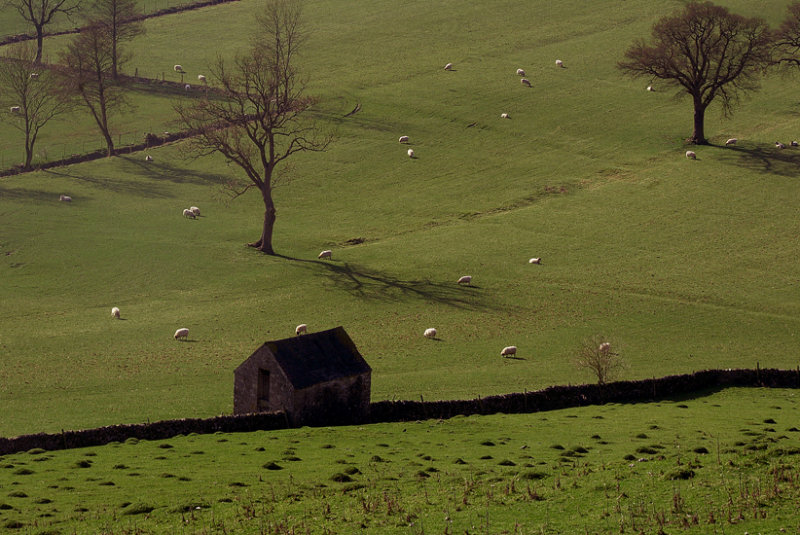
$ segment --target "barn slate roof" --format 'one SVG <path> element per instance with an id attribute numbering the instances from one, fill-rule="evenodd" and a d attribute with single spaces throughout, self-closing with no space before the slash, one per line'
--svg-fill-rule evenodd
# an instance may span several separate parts
<path id="1" fill-rule="evenodd" d="M 372 371 L 342 326 L 335 328 L 279 340 L 266 342 L 254 354 L 265 348 L 270 351 L 295 389 L 299 390 L 317 384 Z"/>

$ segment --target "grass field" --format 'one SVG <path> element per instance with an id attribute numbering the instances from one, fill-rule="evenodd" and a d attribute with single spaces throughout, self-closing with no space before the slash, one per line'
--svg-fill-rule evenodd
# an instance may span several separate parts
<path id="1" fill-rule="evenodd" d="M 323 98 L 317 116 L 338 138 L 328 152 L 297 157 L 290 183 L 277 190 L 276 258 L 264 257 L 243 246 L 258 235 L 261 212 L 257 195 L 229 201 L 220 184 L 237 173 L 220 158 L 186 160 L 179 144 L 154 151 L 153 166 L 136 155 L 0 180 L 0 398 L 3 404 L 0 435 L 230 412 L 233 369 L 265 340 L 290 336 L 301 321 L 314 330 L 344 325 L 373 369 L 373 399 L 461 398 L 593 380 L 573 369 L 569 359 L 584 337 L 598 332 L 614 338 L 629 363 L 625 378 L 642 378 L 714 367 L 796 367 L 799 300 L 797 185 L 800 152 L 773 150 L 774 139 L 790 140 L 797 130 L 793 81 L 775 75 L 728 120 L 711 112 L 707 131 L 715 143 L 734 135 L 742 141 L 736 148 L 700 147 L 697 162 L 683 158 L 691 118 L 689 106 L 666 91 L 644 92 L 645 81 L 624 80 L 614 68 L 625 47 L 678 2 L 603 2 L 587 10 L 580 1 L 554 7 L 538 2 L 398 4 L 387 2 L 309 2 L 307 10 L 310 38 L 303 64 L 311 92 Z M 256 3 L 245 1 L 148 21 L 148 34 L 134 43 L 131 69 L 167 71 L 180 62 L 191 76 L 202 73 L 217 52 L 229 56 L 247 41 L 246 19 Z M 772 2 L 725 2 L 735 10 L 779 21 L 786 5 Z M 140 106 L 136 121 L 170 121 L 165 103 Z M 409 160 L 396 137 L 409 134 L 418 158 Z M 181 219 L 182 208 L 199 205 L 204 215 L 196 222 Z M 521 360 L 500 360 L 500 348 L 517 344 Z M 172 341 L 175 328 L 190 327 L 190 343 Z M 525 67 L 535 87 L 524 89 L 514 71 Z M 441 342 L 426 341 L 420 334 L 431 325 L 439 330 Z M 454 281 L 462 274 L 473 274 L 473 287 L 458 287 Z M 316 261 L 318 251 L 333 248 L 333 262 Z M 215 47 L 203 46 L 211 29 L 220 37 Z M 110 319 L 110 307 L 121 307 L 123 322 Z M 46 44 L 55 52 L 65 39 L 54 38 Z M 72 195 L 72 205 L 57 202 L 60 193 Z M 544 258 L 541 267 L 526 263 L 533 255 Z M 440 69 L 449 60 L 457 66 L 453 73 Z M 357 102 L 363 111 L 344 119 Z M 68 137 L 66 126 L 50 135 Z"/>
<path id="2" fill-rule="evenodd" d="M 400 533 L 506 533 L 510 534 L 619 533 L 799 533 L 796 505 L 800 497 L 798 391 L 750 389 L 731 389 L 694 398 L 639 404 L 580 408 L 535 414 L 458 417 L 450 420 L 202 436 L 184 436 L 162 441 L 129 441 L 103 447 L 51 452 L 37 450 L 0 457 L 0 529 L 10 533 L 145 533 L 149 534 L 198 533 Z"/>

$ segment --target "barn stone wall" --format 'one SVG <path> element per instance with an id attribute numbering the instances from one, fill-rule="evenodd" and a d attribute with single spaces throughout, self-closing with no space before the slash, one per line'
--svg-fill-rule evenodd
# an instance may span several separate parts
<path id="1" fill-rule="evenodd" d="M 360 423 L 368 421 L 370 405 L 370 393 L 371 381 L 370 374 L 363 374 L 341 378 L 312 386 L 295 392 L 294 399 L 295 410 L 286 412 L 294 425 L 336 425 Z"/>

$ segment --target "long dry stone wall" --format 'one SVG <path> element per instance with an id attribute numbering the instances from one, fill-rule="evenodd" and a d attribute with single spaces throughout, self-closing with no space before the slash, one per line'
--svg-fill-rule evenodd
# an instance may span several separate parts
<path id="1" fill-rule="evenodd" d="M 800 368 L 793 370 L 760 369 L 750 370 L 714 370 L 635 381 L 623 381 L 600 385 L 556 386 L 536 391 L 465 400 L 423 402 L 407 401 L 383 401 L 370 404 L 370 423 L 449 418 L 458 415 L 506 413 L 527 413 L 610 403 L 644 402 L 679 397 L 732 387 L 800 388 Z M 122 442 L 129 438 L 156 440 L 189 433 L 208 434 L 218 432 L 244 432 L 289 428 L 289 421 L 283 412 L 229 416 L 220 416 L 208 419 L 186 419 L 162 421 L 145 424 L 119 425 L 79 431 L 65 431 L 61 433 L 27 435 L 11 438 L 0 438 L 0 455 L 38 448 L 52 450 L 104 445 L 115 441 Z"/>

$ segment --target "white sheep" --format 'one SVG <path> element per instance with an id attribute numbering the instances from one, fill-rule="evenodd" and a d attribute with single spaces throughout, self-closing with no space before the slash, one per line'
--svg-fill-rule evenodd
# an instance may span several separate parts
<path id="1" fill-rule="evenodd" d="M 30 79 L 37 79 L 39 76 L 39 74 L 35 72 L 31 72 L 29 76 Z"/>
<path id="2" fill-rule="evenodd" d="M 508 119 L 509 118 L 509 114 L 507 113 L 501 113 L 500 117 L 504 119 Z"/>
<path id="3" fill-rule="evenodd" d="M 518 68 L 516 72 L 517 75 L 522 76 L 524 77 L 526 74 L 524 70 L 520 68 Z"/>
<path id="4" fill-rule="evenodd" d="M 738 141 L 738 139 L 736 138 L 729 138 L 725 143 L 726 147 L 728 145 L 735 145 Z"/>
<path id="5" fill-rule="evenodd" d="M 10 112 L 13 113 L 20 113 L 21 109 L 21 107 L 19 106 L 11 106 L 10 108 Z"/>
<path id="6" fill-rule="evenodd" d="M 193 212 L 195 216 L 200 216 L 200 210 L 199 208 L 195 206 L 192 206 L 188 209 Z"/>
<path id="7" fill-rule="evenodd" d="M 183 216 L 191 219 L 195 219 L 196 217 L 196 215 L 189 209 L 184 209 L 183 212 Z"/>
<path id="8" fill-rule="evenodd" d="M 501 352 L 501 356 L 511 356 L 515 355 L 517 351 L 517 347 L 515 346 L 508 346 L 503 348 Z"/>
<path id="9" fill-rule="evenodd" d="M 190 84 L 186 84 L 184 87 L 185 91 L 189 91 L 191 88 Z"/>
<path id="10" fill-rule="evenodd" d="M 399 138 L 399 143 L 408 143 L 409 141 L 409 136 L 405 135 Z"/>
<path id="11" fill-rule="evenodd" d="M 529 259 L 529 264 L 535 264 L 540 265 L 541 263 L 541 258 L 537 257 L 535 257 Z"/>
<path id="12" fill-rule="evenodd" d="M 120 309 L 117 307 L 112 307 L 111 312 L 111 316 L 118 319 L 120 318 Z"/>
<path id="13" fill-rule="evenodd" d="M 652 85 L 648 85 L 646 89 L 646 90 L 651 92 L 656 90 L 654 88 Z"/>
<path id="14" fill-rule="evenodd" d="M 59 201 L 64 202 L 71 202 L 72 200 L 72 198 L 70 196 L 61 194 L 59 198 Z"/>
<path id="15" fill-rule="evenodd" d="M 198 81 L 206 83 L 206 76 L 201 74 L 200 73 L 197 77 Z"/>
<path id="16" fill-rule="evenodd" d="M 187 328 L 181 328 L 177 329 L 174 335 L 174 340 L 178 340 L 182 338 L 184 339 L 188 339 L 189 329 Z"/>
<path id="17" fill-rule="evenodd" d="M 326 258 L 328 259 L 332 259 L 332 250 L 324 250 L 319 253 L 318 258 L 318 259 L 322 259 Z"/>
<path id="18" fill-rule="evenodd" d="M 521 80 L 521 84 L 526 86 L 528 87 L 532 87 L 531 82 L 526 78 L 522 78 Z"/>
<path id="19" fill-rule="evenodd" d="M 415 156 L 414 150 L 413 149 L 409 149 L 407 152 L 408 156 L 413 159 Z"/>
<path id="20" fill-rule="evenodd" d="M 785 148 L 785 144 L 781 142 L 777 141 L 775 143 L 776 148 L 780 149 L 784 149 Z"/>
<path id="21" fill-rule="evenodd" d="M 452 63 L 448 63 L 444 66 L 444 70 L 451 71 L 453 67 L 453 65 Z"/>
<path id="22" fill-rule="evenodd" d="M 296 327 L 295 332 L 298 336 L 302 334 L 307 333 L 307 324 L 301 324 Z"/>
<path id="23" fill-rule="evenodd" d="M 608 342 L 604 342 L 599 345 L 598 350 L 599 352 L 604 354 L 608 354 L 610 350 L 610 343 Z"/>
<path id="24" fill-rule="evenodd" d="M 174 70 L 175 71 L 180 73 L 183 72 L 183 68 L 181 65 L 177 64 L 173 66 Z"/>
<path id="25" fill-rule="evenodd" d="M 437 330 L 434 328 L 429 328 L 424 331 L 424 337 L 431 339 L 435 339 L 437 335 Z"/>
<path id="26" fill-rule="evenodd" d="M 695 160 L 696 158 L 696 153 L 693 151 L 686 151 L 685 155 L 686 157 L 686 158 Z"/>
<path id="27" fill-rule="evenodd" d="M 464 275 L 459 278 L 457 282 L 459 284 L 470 284 L 472 279 L 472 277 L 468 275 Z"/>
<path id="28" fill-rule="evenodd" d="M 796 142 L 798 141 L 792 140 L 790 144 L 791 146 L 796 147 L 800 146 L 800 143 Z"/>
<path id="29" fill-rule="evenodd" d="M 145 161 L 150 162 L 154 161 L 153 160 L 153 157 L 150 155 L 146 155 L 145 160 Z"/>
<path id="30" fill-rule="evenodd" d="M 555 65 L 558 67 L 562 67 L 563 69 L 563 61 L 559 59 L 558 59 L 556 60 L 555 61 Z"/>

